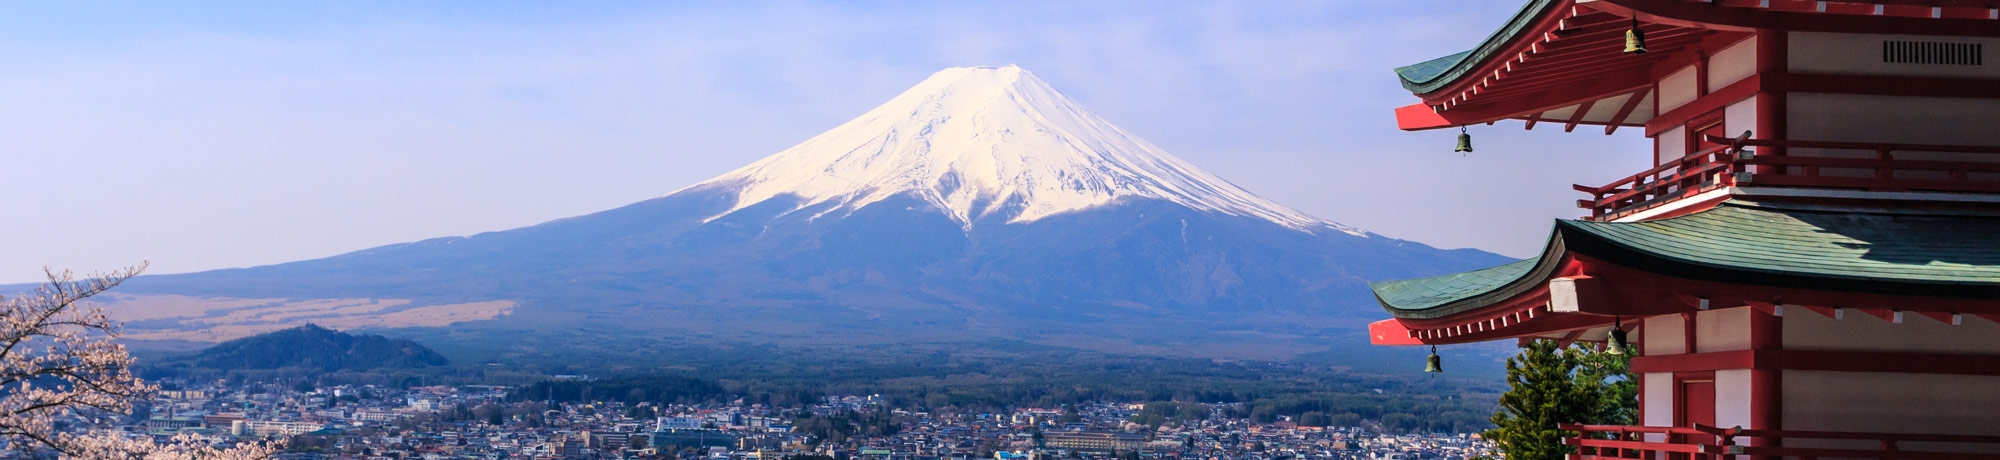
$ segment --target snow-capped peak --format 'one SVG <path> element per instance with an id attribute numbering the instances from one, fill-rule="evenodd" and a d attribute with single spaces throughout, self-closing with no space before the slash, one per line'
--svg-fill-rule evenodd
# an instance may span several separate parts
<path id="1" fill-rule="evenodd" d="M 974 220 L 999 211 L 1012 224 L 1135 198 L 1168 200 L 1197 210 L 1261 218 L 1305 232 L 1329 229 L 1365 236 L 1367 232 L 1309 216 L 1252 194 L 1113 126 L 1027 71 L 1010 64 L 1004 67 L 961 67 L 942 70 L 879 107 L 800 144 L 694 187 L 721 186 L 738 190 L 738 201 L 730 212 L 788 193 L 803 199 L 802 207 L 831 202 L 848 211 L 901 194 L 915 194 L 969 228 Z"/>

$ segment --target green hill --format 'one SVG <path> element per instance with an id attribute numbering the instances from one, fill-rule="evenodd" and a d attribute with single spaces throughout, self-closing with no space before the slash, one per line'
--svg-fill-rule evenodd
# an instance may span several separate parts
<path id="1" fill-rule="evenodd" d="M 353 335 L 312 325 L 307 325 L 223 342 L 192 355 L 169 360 L 175 363 L 216 370 L 258 370 L 296 368 L 331 372 L 345 370 L 363 370 L 387 368 L 417 368 L 449 364 L 448 359 L 428 348 L 411 340 L 391 339 L 377 335 Z"/>

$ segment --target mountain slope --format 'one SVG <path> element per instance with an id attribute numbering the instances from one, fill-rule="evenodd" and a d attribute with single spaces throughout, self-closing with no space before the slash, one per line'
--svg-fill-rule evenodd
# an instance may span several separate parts
<path id="1" fill-rule="evenodd" d="M 1193 209 L 1231 215 L 1252 216 L 1308 231 L 1331 227 L 1358 234 L 1357 230 L 1322 221 L 1256 196 L 1120 130 L 1018 66 L 948 68 L 862 116 L 796 146 L 691 188 L 724 187 L 739 191 L 732 212 L 784 195 L 797 196 L 801 208 L 828 202 L 839 204 L 827 211 L 855 209 L 906 193 L 942 211 L 962 224 L 999 212 L 1007 223 L 1019 223 L 1139 197 L 1171 201 Z"/>
<path id="2" fill-rule="evenodd" d="M 1017 67 L 946 69 L 883 105 L 820 136 L 723 176 L 625 207 L 518 229 L 380 247 L 323 259 L 252 268 L 134 279 L 125 292 L 237 298 L 408 298 L 408 307 L 505 299 L 521 305 L 502 318 L 455 325 L 439 334 L 479 343 L 526 334 L 556 341 L 588 332 L 793 343 L 1010 340 L 1163 353 L 1231 354 L 1206 345 L 1222 342 L 1315 347 L 1378 314 L 1364 283 L 1494 266 L 1509 259 L 1476 250 L 1441 250 L 1318 219 L 1256 196 L 1124 132 Z M 517 343 L 483 343 L 490 348 L 525 347 Z"/>

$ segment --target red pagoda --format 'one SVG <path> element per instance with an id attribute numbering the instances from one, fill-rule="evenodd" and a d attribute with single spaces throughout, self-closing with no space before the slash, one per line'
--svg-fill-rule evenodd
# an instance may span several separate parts
<path id="1" fill-rule="evenodd" d="M 1486 270 L 1372 285 L 1378 300 L 1393 317 L 1369 327 L 1377 345 L 1437 345 L 1512 339 L 1604 344 L 1615 334 L 1631 344 L 1631 368 L 1639 382 L 1641 426 L 1569 426 L 1578 458 L 1681 458 L 1722 456 L 1945 459 L 2000 459 L 2000 166 L 2000 0 L 1534 0 L 1473 50 L 1397 69 L 1404 85 L 1422 101 L 1394 111 L 1401 129 L 1424 130 L 1521 120 L 1528 126 L 1638 131 L 1653 141 L 1652 168 L 1594 186 L 1576 185 L 1586 217 L 1557 222 L 1540 256 Z"/>

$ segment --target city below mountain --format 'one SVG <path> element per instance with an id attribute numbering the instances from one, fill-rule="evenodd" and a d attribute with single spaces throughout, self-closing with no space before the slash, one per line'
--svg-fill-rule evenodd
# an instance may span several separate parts
<path id="1" fill-rule="evenodd" d="M 566 356 L 619 356 L 663 361 L 662 349 L 878 347 L 951 350 L 1026 346 L 1168 356 L 1278 359 L 1362 344 L 1358 329 L 1380 313 L 1365 282 L 1463 271 L 1507 263 L 1508 258 L 1472 249 L 1443 250 L 1316 218 L 1252 194 L 1112 125 L 1024 69 L 1008 66 L 945 69 L 875 109 L 814 138 L 720 177 L 624 207 L 517 229 L 378 247 L 327 258 L 252 268 L 137 278 L 109 297 L 109 310 L 128 322 L 128 339 L 141 346 L 188 347 L 311 322 L 420 338 L 432 346 L 493 360 L 559 360 Z"/>

